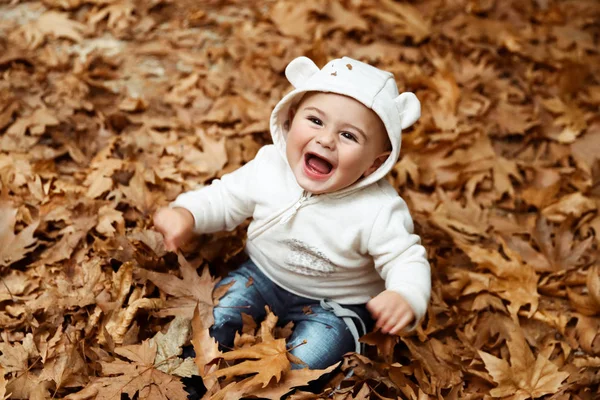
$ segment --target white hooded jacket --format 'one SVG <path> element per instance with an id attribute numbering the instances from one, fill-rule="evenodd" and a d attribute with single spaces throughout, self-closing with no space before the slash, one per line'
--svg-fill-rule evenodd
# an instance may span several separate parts
<path id="1" fill-rule="evenodd" d="M 412 93 L 399 94 L 392 74 L 347 57 L 329 62 L 321 71 L 309 58 L 301 57 L 292 61 L 286 69 L 286 76 L 295 88 L 278 103 L 271 116 L 271 131 L 274 144 L 263 147 L 252 161 L 206 187 L 180 195 L 170 206 L 186 208 L 194 215 L 196 233 L 207 233 L 233 229 L 249 217 L 253 218 L 248 229 L 246 252 L 264 274 L 280 286 L 295 294 L 313 299 L 330 299 L 341 304 L 363 304 L 386 289 L 396 291 L 408 301 L 419 321 L 425 314 L 431 291 L 430 267 L 419 237 L 413 233 L 413 223 L 406 204 L 384 177 L 396 163 L 400 152 L 401 130 L 415 122 L 420 116 L 420 103 Z M 316 195 L 306 192 L 298 185 L 286 158 L 286 143 L 288 110 L 308 91 L 331 92 L 346 95 L 359 101 L 377 113 L 386 127 L 392 146 L 391 154 L 378 170 L 348 187 L 336 192 Z"/>

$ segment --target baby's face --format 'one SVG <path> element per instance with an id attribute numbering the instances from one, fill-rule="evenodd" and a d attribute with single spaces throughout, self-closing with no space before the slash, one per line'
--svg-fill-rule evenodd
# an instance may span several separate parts
<path id="1" fill-rule="evenodd" d="M 316 92 L 307 94 L 295 110 L 290 113 L 291 123 L 288 134 L 286 151 L 288 161 L 299 185 L 304 189 L 315 194 L 334 192 L 351 185 L 361 178 L 375 171 L 385 160 L 390 153 L 385 149 L 389 141 L 383 123 L 373 111 L 354 99 L 338 94 Z"/>

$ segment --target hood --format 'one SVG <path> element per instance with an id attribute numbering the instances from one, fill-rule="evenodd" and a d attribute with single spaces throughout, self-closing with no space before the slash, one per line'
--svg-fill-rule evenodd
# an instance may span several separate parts
<path id="1" fill-rule="evenodd" d="M 353 98 L 375 112 L 384 124 L 392 146 L 391 154 L 385 162 L 373 173 L 350 186 L 334 193 L 342 195 L 369 185 L 383 178 L 394 166 L 400 155 L 402 129 L 409 127 L 420 118 L 420 102 L 412 92 L 399 93 L 393 74 L 379 69 L 348 57 L 333 60 L 320 70 L 313 61 L 306 57 L 297 57 L 286 68 L 285 73 L 288 80 L 295 88 L 275 106 L 270 119 L 270 129 L 274 144 L 286 162 L 286 143 L 289 123 L 288 118 L 290 108 L 298 103 L 305 93 L 314 91 L 335 93 Z"/>

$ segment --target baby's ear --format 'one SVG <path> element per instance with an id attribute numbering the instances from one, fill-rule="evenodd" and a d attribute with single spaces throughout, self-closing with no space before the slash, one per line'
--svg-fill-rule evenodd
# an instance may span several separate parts
<path id="1" fill-rule="evenodd" d="M 398 109 L 400 113 L 401 119 L 401 129 L 403 130 L 409 127 L 416 122 L 419 118 L 421 114 L 421 108 L 420 103 L 418 99 L 414 93 L 410 92 L 405 92 L 401 94 L 394 100 Z"/>
<path id="2" fill-rule="evenodd" d="M 284 123 L 283 127 L 285 131 L 289 131 L 290 128 L 294 118 L 296 114 L 296 107 L 298 106 L 293 106 L 289 108 L 287 118 L 285 122 Z"/>
<path id="3" fill-rule="evenodd" d="M 286 68 L 285 73 L 286 77 L 291 84 L 296 88 L 300 86 L 316 73 L 319 72 L 319 69 L 315 63 L 307 57 L 302 56 L 296 58 L 290 62 Z"/>
<path id="4" fill-rule="evenodd" d="M 367 177 L 368 176 L 374 172 L 386 161 L 390 154 L 389 150 L 388 152 L 383 153 L 376 158 L 371 166 L 364 172 L 363 177 Z"/>

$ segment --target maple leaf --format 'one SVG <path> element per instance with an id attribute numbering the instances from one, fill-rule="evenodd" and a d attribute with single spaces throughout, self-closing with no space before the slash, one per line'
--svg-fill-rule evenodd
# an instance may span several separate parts
<path id="1" fill-rule="evenodd" d="M 227 361 L 247 359 L 238 364 L 213 372 L 210 376 L 231 378 L 235 376 L 251 374 L 256 374 L 246 383 L 246 387 L 251 387 L 255 385 L 260 385 L 264 389 L 274 377 L 276 383 L 280 381 L 282 375 L 286 373 L 291 369 L 291 365 L 287 355 L 288 353 L 284 339 L 277 339 L 256 344 L 252 346 L 231 351 L 223 354 L 221 358 Z"/>
<path id="2" fill-rule="evenodd" d="M 478 267 L 490 271 L 492 274 L 489 284 L 489 290 L 498 293 L 498 295 L 510 303 L 508 308 L 513 318 L 517 318 L 517 314 L 521 307 L 526 305 L 530 305 L 529 316 L 533 315 L 538 307 L 540 297 L 537 291 L 538 276 L 532 266 L 522 263 L 518 254 L 505 245 L 503 247 L 505 253 L 508 259 L 502 256 L 499 252 L 486 249 L 476 245 L 469 245 L 457 243 L 461 249 L 465 252 Z"/>
<path id="3" fill-rule="evenodd" d="M 318 3 L 314 1 L 304 1 L 301 5 L 290 2 L 276 2 L 269 10 L 269 16 L 279 31 L 288 36 L 293 36 L 303 38 L 309 35 L 314 28 L 316 24 L 312 13 L 316 11 L 322 11 Z"/>
<path id="4" fill-rule="evenodd" d="M 4 376 L 6 372 L 5 372 L 4 368 L 0 365 L 0 399 L 4 400 L 5 399 L 9 398 L 10 394 L 10 392 L 7 396 L 6 389 L 6 385 L 7 383 Z"/>
<path id="5" fill-rule="evenodd" d="M 86 29 L 85 25 L 68 18 L 68 14 L 54 11 L 48 11 L 42 15 L 35 21 L 23 26 L 19 29 L 10 35 L 16 41 L 25 42 L 30 49 L 35 49 L 41 45 L 47 36 L 53 36 L 57 38 L 66 38 L 76 42 L 79 42 L 83 40 L 82 34 Z"/>
<path id="6" fill-rule="evenodd" d="M 346 9 L 343 5 L 337 2 L 330 2 L 326 4 L 328 7 L 326 11 L 328 15 L 332 20 L 327 29 L 329 31 L 337 28 L 348 32 L 353 30 L 362 31 L 368 31 L 368 23 L 362 18 L 360 14 Z"/>
<path id="7" fill-rule="evenodd" d="M 498 386 L 489 392 L 494 397 L 502 397 L 511 396 L 510 400 L 524 400 L 530 398 L 536 398 L 557 392 L 561 386 L 562 381 L 569 377 L 569 372 L 563 372 L 544 355 L 540 354 L 535 358 L 523 335 L 514 329 L 511 337 L 507 342 L 511 363 L 483 351 L 478 351 L 484 362 L 486 368 Z"/>
<path id="8" fill-rule="evenodd" d="M 581 264 L 580 258 L 588 251 L 593 242 L 593 237 L 589 237 L 581 241 L 575 240 L 574 233 L 570 228 L 571 221 L 567 219 L 556 230 L 551 226 L 545 218 L 541 217 L 537 219 L 534 231 L 532 237 L 539 248 L 546 262 L 540 264 L 532 263 L 533 266 L 539 265 L 544 266 L 543 271 L 553 271 L 568 270 L 576 268 Z M 534 251 L 529 244 L 522 243 L 518 249 L 521 253 L 526 247 L 525 256 Z M 511 241 L 515 242 L 514 237 Z"/>
<path id="9" fill-rule="evenodd" d="M 156 206 L 156 196 L 151 192 L 146 184 L 143 167 L 138 165 L 134 174 L 127 186 L 123 185 L 120 185 L 120 189 L 127 199 L 130 204 L 146 215 L 149 215 Z"/>
<path id="10" fill-rule="evenodd" d="M 431 216 L 433 221 L 442 229 L 455 238 L 462 241 L 472 241 L 482 237 L 488 237 L 489 221 L 489 211 L 481 207 L 474 202 L 467 202 L 464 207 L 459 203 L 450 199 L 444 192 L 440 192 L 442 202 Z"/>
<path id="11" fill-rule="evenodd" d="M 391 335 L 383 334 L 380 330 L 376 330 L 366 334 L 359 339 L 360 342 L 377 347 L 378 354 L 382 357 L 388 362 L 392 362 L 394 349 L 396 345 L 400 340 L 399 336 L 395 335 Z"/>
<path id="12" fill-rule="evenodd" d="M 199 375 L 203 377 L 204 385 L 210 393 L 214 388 L 218 388 L 218 382 L 216 377 L 210 377 L 210 374 L 214 372 L 219 368 L 216 364 L 208 365 L 215 359 L 221 357 L 222 354 L 219 350 L 218 343 L 211 337 L 208 329 L 200 316 L 199 305 L 194 309 L 194 315 L 192 321 L 192 327 L 193 335 L 191 340 L 196 354 L 195 361 Z"/>
<path id="13" fill-rule="evenodd" d="M 506 102 L 500 102 L 497 106 L 492 115 L 493 120 L 498 124 L 499 135 L 523 135 L 531 128 L 539 125 L 539 123 L 533 114 L 533 112 L 529 107 L 521 105 L 516 105 Z"/>
<path id="14" fill-rule="evenodd" d="M 597 206 L 594 200 L 585 196 L 580 192 L 576 192 L 562 197 L 555 203 L 548 206 L 542 210 L 542 215 L 552 222 L 562 222 L 570 216 L 578 218 L 585 213 L 597 209 Z"/>
<path id="15" fill-rule="evenodd" d="M 154 299 L 142 297 L 138 298 L 139 294 L 130 296 L 131 303 L 124 309 L 125 301 L 129 295 L 133 281 L 133 266 L 131 262 L 126 262 L 121 266 L 117 272 L 113 274 L 111 289 L 112 302 L 103 303 L 99 303 L 105 313 L 109 314 L 105 324 L 105 329 L 111 337 L 117 343 L 122 343 L 124 338 L 128 331 L 131 324 L 137 313 L 141 309 L 159 309 L 165 305 L 163 299 Z M 98 338 L 101 343 L 106 343 L 107 338 L 104 337 L 104 332 L 100 332 Z"/>
<path id="16" fill-rule="evenodd" d="M 212 175 L 222 170 L 228 160 L 226 148 L 226 141 L 224 137 L 219 138 L 211 137 L 202 129 L 198 129 L 194 132 L 200 140 L 203 152 L 194 147 L 186 148 L 185 154 L 182 154 L 182 160 L 178 165 L 178 169 L 183 172 L 193 172 L 194 174 L 203 173 L 208 175 Z"/>
<path id="17" fill-rule="evenodd" d="M 36 295 L 31 293 L 39 287 L 39 279 L 35 279 L 28 275 L 17 270 L 11 270 L 9 274 L 2 277 L 0 287 L 0 303 L 9 300 L 16 300 L 27 299 Z"/>
<path id="18" fill-rule="evenodd" d="M 455 368 L 452 367 L 452 363 L 447 359 L 451 357 L 445 357 L 441 350 L 445 347 L 439 346 L 439 342 L 434 339 L 424 344 L 418 342 L 404 337 L 402 341 L 406 344 L 414 358 L 420 362 L 425 369 L 429 372 L 433 386 L 442 388 L 451 387 L 458 384 L 464 380 L 463 374 Z M 446 351 L 450 350 L 446 348 Z"/>
<path id="19" fill-rule="evenodd" d="M 420 43 L 431 35 L 431 26 L 430 22 L 426 20 L 418 9 L 411 5 L 398 3 L 391 0 L 385 0 L 375 7 L 366 10 L 367 15 L 373 16 L 388 24 L 393 27 L 391 32 L 394 36 L 403 35 L 412 37 L 416 43 Z"/>
<path id="20" fill-rule="evenodd" d="M 166 301 L 165 306 L 156 313 L 159 317 L 172 316 L 182 316 L 189 319 L 193 318 L 195 307 L 199 307 L 200 316 L 206 327 L 210 327 L 214 323 L 213 308 L 216 300 L 213 296 L 213 289 L 218 280 L 212 277 L 207 266 L 203 270 L 202 275 L 198 275 L 194 267 L 179 253 L 178 257 L 182 279 L 170 274 L 160 273 L 139 268 L 135 272 L 137 277 L 148 279 L 163 291 L 175 297 L 170 298 Z M 231 285 L 227 285 L 225 290 Z M 221 295 L 225 293 L 223 290 Z"/>
<path id="21" fill-rule="evenodd" d="M 554 201 L 554 197 L 559 193 L 560 189 L 561 177 L 558 171 L 553 169 L 537 168 L 535 170 L 535 176 L 530 186 L 524 189 L 521 194 L 522 198 L 529 204 L 536 206 L 538 208 L 543 208 Z"/>
<path id="22" fill-rule="evenodd" d="M 79 215 L 74 211 L 72 224 L 59 231 L 63 236 L 54 245 L 43 252 L 36 264 L 42 264 L 49 265 L 70 258 L 73 252 L 88 233 L 97 223 L 98 216 L 95 214 L 95 210 L 91 209 L 85 211 Z"/>
<path id="23" fill-rule="evenodd" d="M 95 378 L 83 389 L 79 392 L 66 396 L 65 399 L 75 400 L 86 399 L 94 396 L 95 400 L 110 400 L 121 398 L 121 394 L 127 394 L 131 398 L 138 393 L 139 398 L 152 399 L 172 399 L 187 399 L 187 393 L 184 389 L 182 382 L 177 378 L 159 370 L 160 364 L 154 364 L 157 353 L 157 344 L 149 340 L 145 340 L 141 344 L 119 347 L 115 349 L 116 353 L 129 361 L 117 359 L 111 362 L 101 361 L 103 377 Z"/>
<path id="24" fill-rule="evenodd" d="M 45 131 L 47 126 L 57 126 L 60 122 L 50 110 L 46 108 L 40 108 L 35 110 L 32 114 L 26 117 L 22 117 L 9 127 L 6 133 L 10 135 L 21 136 L 25 135 L 26 131 L 29 130 L 30 134 L 38 136 L 42 135 Z"/>
<path id="25" fill-rule="evenodd" d="M 512 177 L 518 182 L 522 181 L 521 175 L 518 170 L 516 161 L 510 160 L 503 157 L 497 157 L 493 167 L 494 187 L 500 196 L 507 192 L 511 197 L 514 196 L 514 189 L 510 178 Z"/>
<path id="26" fill-rule="evenodd" d="M 585 315 L 592 316 L 600 313 L 600 267 L 597 265 L 588 270 L 586 285 L 587 293 L 583 295 L 579 294 L 567 287 L 567 293 L 570 301 L 579 312 Z"/>
<path id="27" fill-rule="evenodd" d="M 48 380 L 55 382 L 57 389 L 66 386 L 84 386 L 88 380 L 81 375 L 85 365 L 85 362 L 80 353 L 77 345 L 75 344 L 79 338 L 77 333 L 71 330 L 71 332 L 62 334 L 57 342 L 51 344 L 48 350 L 50 354 L 45 357 L 43 369 L 38 378 L 40 382 Z"/>
<path id="28" fill-rule="evenodd" d="M 540 101 L 545 108 L 553 113 L 561 115 L 554 120 L 554 124 L 560 126 L 564 126 L 563 130 L 557 137 L 552 136 L 550 137 L 561 143 L 573 143 L 580 134 L 587 128 L 586 117 L 584 112 L 576 106 L 565 103 L 558 98 L 553 98 Z"/>
<path id="29" fill-rule="evenodd" d="M 317 379 L 323 375 L 329 373 L 339 366 L 339 362 L 323 370 L 311 370 L 306 368 L 291 370 L 286 373 L 280 381 L 261 389 L 244 393 L 246 394 L 256 396 L 259 398 L 266 398 L 276 400 L 280 399 L 284 395 L 289 392 L 294 388 L 308 385 L 308 383 Z"/>
<path id="30" fill-rule="evenodd" d="M 151 344 L 156 344 L 157 352 L 154 362 L 158 369 L 166 373 L 183 377 L 188 377 L 198 374 L 198 369 L 191 358 L 182 359 L 178 357 L 182 352 L 182 347 L 187 341 L 190 334 L 190 320 L 180 317 L 176 317 L 171 323 L 166 334 L 159 332 L 151 339 Z"/>
<path id="31" fill-rule="evenodd" d="M 84 185 L 88 187 L 87 193 L 87 197 L 92 198 L 96 198 L 113 188 L 113 179 L 110 177 L 118 170 L 123 169 L 125 165 L 123 160 L 118 159 L 108 158 L 106 159 L 94 160 L 91 165 L 93 169 L 91 172 L 88 172 Z"/>
<path id="32" fill-rule="evenodd" d="M 17 209 L 13 208 L 10 204 L 4 201 L 0 201 L 0 266 L 7 266 L 25 257 L 26 254 L 34 250 L 37 246 L 37 240 L 33 235 L 39 225 L 39 221 L 35 221 L 22 230 L 15 236 L 14 229 L 16 221 Z"/>
<path id="33" fill-rule="evenodd" d="M 106 236 L 113 236 L 118 231 L 119 234 L 123 234 L 125 230 L 125 221 L 123 217 L 123 213 L 117 210 L 113 207 L 109 205 L 106 205 L 99 208 L 98 223 L 96 226 L 96 231 Z M 116 225 L 116 230 L 113 225 L 114 224 Z"/>
<path id="34" fill-rule="evenodd" d="M 117 0 L 103 8 L 93 10 L 88 16 L 88 21 L 94 26 L 106 18 L 108 18 L 108 27 L 114 29 L 118 32 L 128 28 L 135 20 L 134 14 L 136 6 L 131 0 Z"/>
<path id="35" fill-rule="evenodd" d="M 588 128 L 587 132 L 577 138 L 571 145 L 571 152 L 574 157 L 584 162 L 589 170 L 591 170 L 595 160 L 600 156 L 600 129 L 592 129 L 598 125 L 595 125 Z"/>
<path id="36" fill-rule="evenodd" d="M 61 307 L 69 308 L 78 307 L 84 307 L 96 303 L 96 295 L 100 290 L 96 288 L 97 284 L 102 281 L 103 276 L 101 268 L 101 261 L 98 257 L 93 259 L 83 261 L 77 268 L 75 274 L 81 275 L 80 282 L 74 283 L 75 279 L 69 281 L 65 280 L 61 280 L 57 282 L 57 292 L 58 301 Z"/>
<path id="37" fill-rule="evenodd" d="M 33 339 L 33 335 L 29 332 L 22 342 L 11 345 L 7 343 L 0 343 L 0 364 L 4 369 L 4 373 L 12 373 L 12 378 L 6 383 L 6 391 L 11 393 L 11 398 L 20 399 L 27 399 L 34 398 L 36 394 L 40 395 L 46 391 L 50 384 L 49 382 L 43 383 L 39 380 L 39 375 L 30 367 L 30 360 L 34 360 L 39 358 L 39 353 L 36 347 Z"/>

